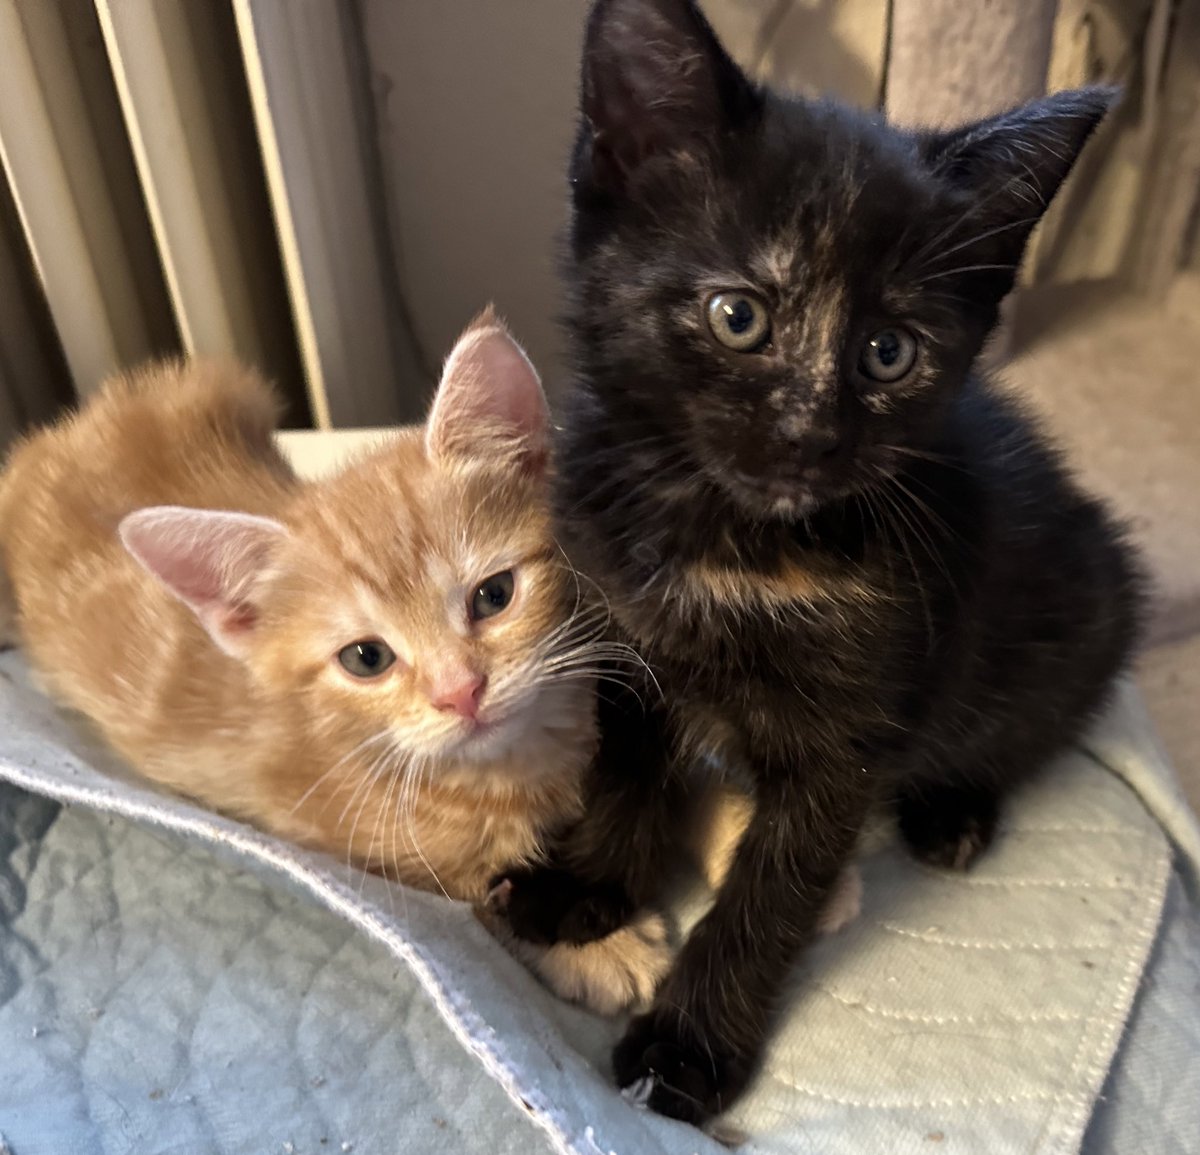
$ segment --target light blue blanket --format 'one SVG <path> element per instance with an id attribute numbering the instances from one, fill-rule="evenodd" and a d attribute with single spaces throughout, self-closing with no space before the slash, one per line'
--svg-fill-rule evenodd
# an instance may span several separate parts
<path id="1" fill-rule="evenodd" d="M 604 1058 L 618 1028 L 554 1000 L 458 906 L 362 877 L 143 786 L 109 763 L 25 683 L 18 657 L 0 662 L 0 809 L 0 1150 L 20 1155 L 153 1152 L 564 1153 L 576 1155 L 715 1155 L 713 1139 L 630 1107 L 610 1088 Z M 1130 692 L 1086 744 L 1014 802 L 998 845 L 968 876 L 950 877 L 915 867 L 884 834 L 864 849 L 864 911 L 858 922 L 822 944 L 797 975 L 795 994 L 762 1079 L 728 1121 L 749 1135 L 746 1151 L 784 1153 L 1200 1152 L 1200 929 L 1196 901 L 1200 836 Z"/>

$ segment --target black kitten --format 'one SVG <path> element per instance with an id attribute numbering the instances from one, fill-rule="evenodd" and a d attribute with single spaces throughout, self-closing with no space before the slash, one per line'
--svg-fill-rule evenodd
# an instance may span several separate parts
<path id="1" fill-rule="evenodd" d="M 814 933 L 814 924 L 873 804 L 894 804 L 904 836 L 922 861 L 964 869 L 991 841 L 1002 796 L 1073 739 L 1100 704 L 1135 641 L 1140 595 L 1135 560 L 1101 507 L 1079 490 L 1031 418 L 972 370 L 1033 228 L 1113 97 L 1099 89 L 1060 94 L 954 132 L 907 133 L 837 105 L 792 100 L 754 87 L 731 62 L 690 0 L 599 0 L 589 22 L 583 67 L 583 121 L 573 162 L 572 331 L 577 371 L 559 450 L 561 538 L 571 557 L 608 595 L 620 633 L 648 659 L 666 700 L 658 713 L 608 704 L 596 796 L 569 849 L 571 870 L 520 876 L 513 913 L 517 930 L 543 938 L 584 939 L 604 932 L 653 895 L 671 850 L 683 772 L 703 754 L 736 766 L 753 789 L 758 808 L 716 902 L 686 943 L 650 1012 L 634 1020 L 613 1058 L 620 1085 L 636 1085 L 655 1109 L 697 1122 L 722 1109 L 745 1087 L 761 1057 L 782 983 Z"/>

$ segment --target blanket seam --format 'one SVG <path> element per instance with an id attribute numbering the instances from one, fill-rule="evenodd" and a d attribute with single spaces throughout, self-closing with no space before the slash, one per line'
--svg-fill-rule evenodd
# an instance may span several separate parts
<path id="1" fill-rule="evenodd" d="M 1126 961 L 1117 982 L 1114 1012 L 1110 1019 L 1098 1014 L 1090 1016 L 1081 1034 L 1080 1043 L 1071 1065 L 1071 1079 L 1084 1078 L 1085 1086 L 1077 1092 L 1060 1096 L 1056 1101 L 1058 1109 L 1047 1119 L 1043 1135 L 1053 1145 L 1049 1149 L 1072 1155 L 1078 1151 L 1089 1119 L 1127 1023 L 1137 989 L 1140 984 L 1164 909 L 1171 862 L 1170 846 L 1160 829 L 1161 844 L 1151 837 L 1146 839 L 1139 874 L 1145 881 L 1142 889 L 1148 887 L 1158 900 L 1147 903 L 1146 911 L 1136 925 L 1133 937 L 1136 946 Z M 1043 1146 L 1039 1139 L 1035 1151 Z"/>

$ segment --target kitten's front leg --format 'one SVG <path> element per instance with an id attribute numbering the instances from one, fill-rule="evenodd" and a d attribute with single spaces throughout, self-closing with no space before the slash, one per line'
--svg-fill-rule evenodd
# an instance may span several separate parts
<path id="1" fill-rule="evenodd" d="M 681 809 L 682 789 L 670 770 L 670 754 L 663 712 L 643 706 L 640 696 L 629 689 L 603 697 L 599 710 L 601 746 L 588 780 L 583 817 L 552 850 L 547 863 L 510 871 L 494 881 L 492 908 L 504 915 L 516 936 L 545 946 L 561 942 L 580 944 L 603 938 L 625 924 L 657 894 L 675 836 L 673 829 Z"/>
<path id="2" fill-rule="evenodd" d="M 781 992 L 795 961 L 814 937 L 835 883 L 856 842 L 870 798 L 862 769 L 849 767 L 801 777 L 795 769 L 779 768 L 765 776 L 755 813 L 711 910 L 696 926 L 647 1013 L 633 1020 L 613 1055 L 614 1073 L 627 1098 L 667 1115 L 698 1124 L 725 1109 L 745 1089 L 760 1063 Z"/>

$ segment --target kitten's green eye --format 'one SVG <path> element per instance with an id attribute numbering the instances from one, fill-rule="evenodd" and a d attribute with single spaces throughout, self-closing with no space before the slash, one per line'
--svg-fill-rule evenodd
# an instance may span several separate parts
<path id="1" fill-rule="evenodd" d="M 345 670 L 355 677 L 366 679 L 373 678 L 381 674 L 393 665 L 397 656 L 385 642 L 369 639 L 353 643 L 343 648 L 338 655 L 338 660 Z"/>
<path id="2" fill-rule="evenodd" d="M 720 343 L 737 352 L 752 352 L 761 347 L 769 338 L 771 330 L 770 317 L 764 305 L 755 298 L 744 293 L 728 291 L 714 294 L 708 301 L 706 307 L 707 322 L 713 335 Z"/>
<path id="3" fill-rule="evenodd" d="M 918 349 L 916 338 L 904 327 L 893 327 L 878 332 L 869 337 L 860 354 L 859 371 L 869 379 L 885 383 L 895 382 L 908 374 L 915 364 Z"/>
<path id="4" fill-rule="evenodd" d="M 514 575 L 510 569 L 493 575 L 485 579 L 474 592 L 470 606 L 471 617 L 475 620 L 479 620 L 497 615 L 508 606 L 512 599 L 514 588 Z"/>

